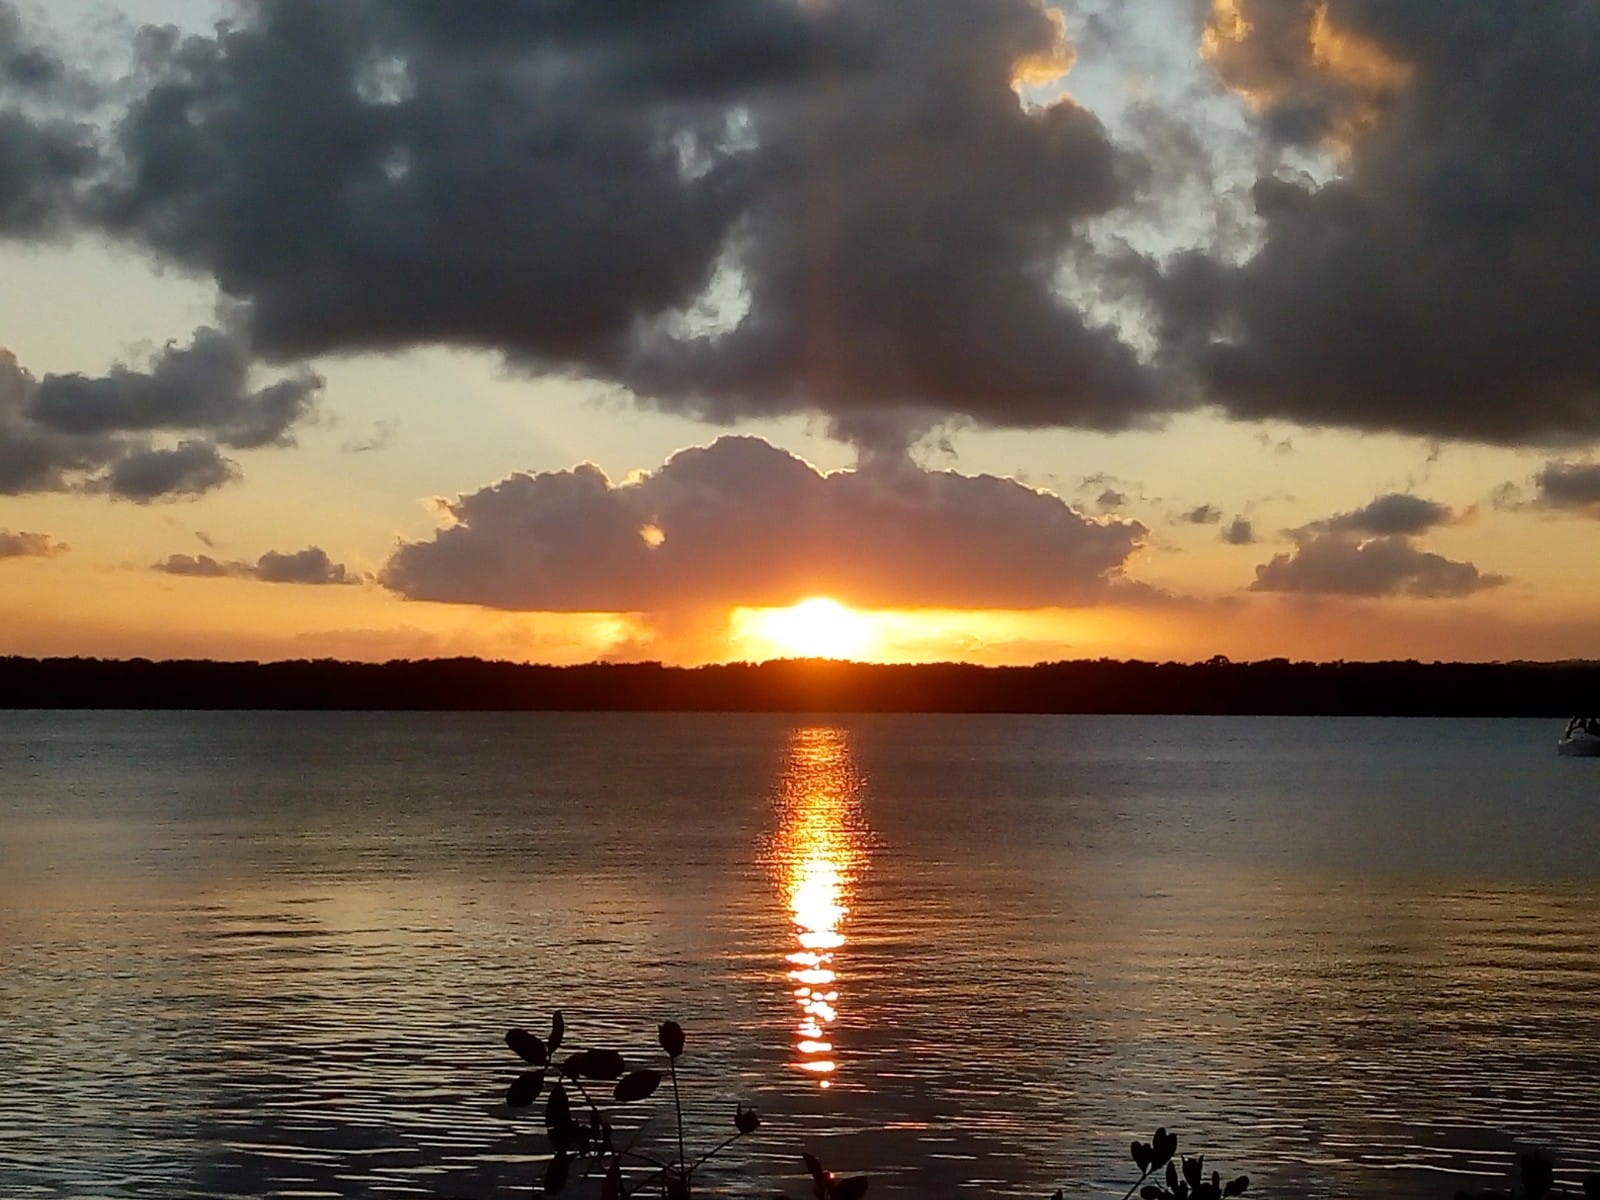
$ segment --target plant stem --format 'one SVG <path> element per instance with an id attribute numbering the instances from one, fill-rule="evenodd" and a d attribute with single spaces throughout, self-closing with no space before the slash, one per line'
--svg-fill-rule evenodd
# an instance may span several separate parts
<path id="1" fill-rule="evenodd" d="M 671 1073 L 676 1114 L 679 1151 L 679 1167 L 687 1193 L 689 1186 L 689 1171 L 693 1169 L 688 1167 L 684 1139 L 684 1126 L 675 1057 L 669 1054 L 669 1064 Z"/>
<path id="2" fill-rule="evenodd" d="M 1150 1173 L 1150 1168 L 1146 1167 L 1138 1180 L 1133 1183 L 1125 1194 L 1122 1200 L 1129 1200 L 1148 1177 Z"/>
<path id="3" fill-rule="evenodd" d="M 701 1155 L 689 1169 L 694 1171 L 705 1162 L 743 1136 L 742 1132 L 726 1138 L 723 1142 Z"/>

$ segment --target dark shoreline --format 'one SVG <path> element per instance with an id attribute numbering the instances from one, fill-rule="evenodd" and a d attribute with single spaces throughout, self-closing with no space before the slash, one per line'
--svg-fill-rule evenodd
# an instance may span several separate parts
<path id="1" fill-rule="evenodd" d="M 329 710 L 1059 713 L 1561 717 L 1600 710 L 1600 663 L 1291 662 L 1283 658 L 1249 663 L 1163 663 L 1099 660 L 1044 663 L 1029 667 L 983 667 L 961 664 L 877 665 L 802 659 L 683 668 L 648 663 L 545 666 L 463 659 L 396 661 L 378 664 L 325 660 L 264 663 L 0 657 L 0 708 Z"/>

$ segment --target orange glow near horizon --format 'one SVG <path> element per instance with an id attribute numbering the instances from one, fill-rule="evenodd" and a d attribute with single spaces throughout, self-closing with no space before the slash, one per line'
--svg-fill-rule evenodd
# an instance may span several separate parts
<path id="1" fill-rule="evenodd" d="M 870 656 L 877 643 L 871 617 L 848 608 L 831 598 L 818 596 L 806 599 L 788 608 L 772 609 L 735 609 L 730 619 L 733 642 L 752 645 L 762 657 L 782 657 L 856 659 Z"/>
<path id="2" fill-rule="evenodd" d="M 828 1087 L 839 1066 L 832 1027 L 839 1016 L 840 982 L 836 957 L 847 941 L 843 931 L 856 881 L 864 869 L 867 857 L 860 808 L 860 780 L 851 761 L 846 733 L 842 729 L 817 727 L 796 730 L 791 741 L 779 796 L 781 825 L 774 840 L 772 857 L 792 923 L 794 948 L 785 957 L 785 977 L 799 1011 L 792 1065 Z"/>

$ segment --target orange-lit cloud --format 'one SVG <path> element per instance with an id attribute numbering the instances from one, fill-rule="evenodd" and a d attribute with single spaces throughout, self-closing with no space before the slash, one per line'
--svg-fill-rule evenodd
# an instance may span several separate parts
<path id="1" fill-rule="evenodd" d="M 1384 109 L 1411 78 L 1411 66 L 1392 57 L 1381 45 L 1337 24 L 1326 0 L 1212 0 L 1210 16 L 1201 33 L 1201 53 L 1229 87 L 1246 99 L 1280 138 L 1295 142 L 1320 142 L 1346 153 L 1358 137 L 1376 123 Z"/>
<path id="2" fill-rule="evenodd" d="M 444 505 L 454 523 L 429 540 L 400 546 L 381 575 L 384 585 L 406 597 L 531 611 L 646 610 L 712 606 L 784 606 L 814 594 L 865 607 L 1027 608 L 1108 600 L 1135 591 L 1121 573 L 1147 533 L 1136 521 L 1085 518 L 1056 496 L 1004 478 L 925 470 L 904 459 L 875 460 L 856 469 L 826 474 L 760 439 L 728 437 L 709 446 L 681 451 L 654 473 L 613 484 L 593 465 L 538 475 L 519 474 Z"/>

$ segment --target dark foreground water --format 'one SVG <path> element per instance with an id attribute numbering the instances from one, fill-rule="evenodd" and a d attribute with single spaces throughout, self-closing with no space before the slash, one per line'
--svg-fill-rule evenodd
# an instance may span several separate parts
<path id="1" fill-rule="evenodd" d="M 1553 1145 L 1570 1173 L 1600 1167 L 1600 762 L 1557 758 L 1558 722 L 1179 718 L 0 713 L 0 1197 L 495 1197 L 528 1193 L 546 1145 L 541 1125 L 498 1104 L 515 1062 L 499 1040 L 510 1023 L 543 1029 L 560 1006 L 575 1042 L 612 1042 L 648 1061 L 658 1020 L 675 1016 L 689 1030 L 684 1079 L 696 1142 L 721 1134 L 737 1102 L 759 1104 L 766 1122 L 713 1179 L 730 1194 L 806 1193 L 792 1174 L 802 1145 L 844 1171 L 871 1170 L 873 1196 L 1120 1194 L 1132 1177 L 1127 1141 L 1163 1122 L 1263 1195 L 1449 1197 L 1466 1171 L 1499 1178 L 1518 1143 Z M 665 1146 L 671 1123 L 658 1114 L 639 1144 Z"/>

